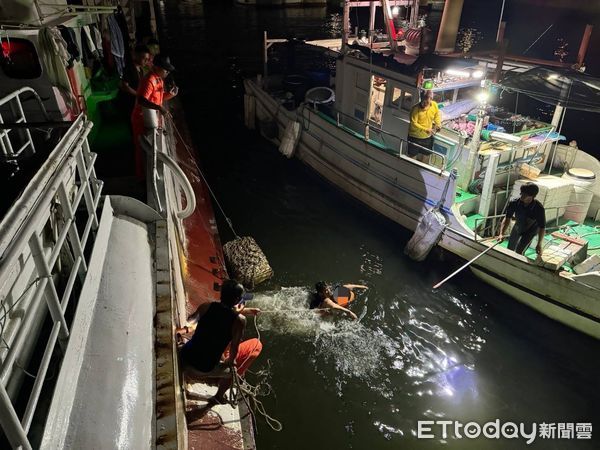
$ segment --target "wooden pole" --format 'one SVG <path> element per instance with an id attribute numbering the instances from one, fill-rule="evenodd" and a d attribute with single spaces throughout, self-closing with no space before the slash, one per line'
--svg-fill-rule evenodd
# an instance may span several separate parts
<path id="1" fill-rule="evenodd" d="M 504 38 L 506 26 L 506 22 L 501 22 L 499 27 L 497 36 L 498 40 L 498 56 L 496 64 L 496 68 L 493 79 L 496 83 L 500 81 L 502 73 L 502 69 L 506 53 L 508 41 L 505 41 Z"/>
<path id="2" fill-rule="evenodd" d="M 593 29 L 593 25 L 588 24 L 585 29 L 579 49 L 576 63 L 578 67 L 581 67 L 584 63 L 585 58 L 591 37 Z"/>
<path id="3" fill-rule="evenodd" d="M 381 3 L 384 16 L 384 20 L 389 41 L 392 52 L 396 52 L 397 48 L 397 45 L 393 21 L 393 18 L 391 14 L 391 11 L 388 0 L 381 0 Z"/>

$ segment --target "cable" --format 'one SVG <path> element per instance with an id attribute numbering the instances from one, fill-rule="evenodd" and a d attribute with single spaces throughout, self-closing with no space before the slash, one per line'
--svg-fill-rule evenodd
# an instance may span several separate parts
<path id="1" fill-rule="evenodd" d="M 178 136 L 180 141 L 188 153 L 195 169 L 196 169 L 204 182 L 208 190 L 226 221 L 232 232 L 237 240 L 239 237 L 234 228 L 231 219 L 227 215 L 221 205 L 203 173 L 196 161 L 194 155 L 193 155 L 189 146 L 184 139 L 171 116 L 167 115 L 175 131 Z"/>

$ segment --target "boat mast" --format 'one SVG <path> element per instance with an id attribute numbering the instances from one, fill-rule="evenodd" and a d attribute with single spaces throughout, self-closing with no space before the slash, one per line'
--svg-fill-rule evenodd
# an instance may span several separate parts
<path id="1" fill-rule="evenodd" d="M 343 9 L 343 21 L 342 38 L 342 42 L 341 51 L 344 55 L 347 51 L 348 42 L 349 34 L 349 17 L 350 9 L 349 0 L 344 0 Z"/>
<path id="2" fill-rule="evenodd" d="M 397 50 L 396 34 L 395 27 L 393 23 L 393 18 L 389 2 L 388 0 L 381 0 L 381 3 L 384 16 L 384 20 L 389 41 L 392 52 L 396 52 Z"/>

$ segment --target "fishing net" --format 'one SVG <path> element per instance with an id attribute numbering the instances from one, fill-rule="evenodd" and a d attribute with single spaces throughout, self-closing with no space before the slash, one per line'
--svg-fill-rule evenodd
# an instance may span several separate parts
<path id="1" fill-rule="evenodd" d="M 273 271 L 269 264 L 265 255 L 256 242 L 252 237 L 247 236 L 238 238 L 225 244 L 223 248 L 230 275 L 239 282 L 250 289 L 273 276 Z"/>

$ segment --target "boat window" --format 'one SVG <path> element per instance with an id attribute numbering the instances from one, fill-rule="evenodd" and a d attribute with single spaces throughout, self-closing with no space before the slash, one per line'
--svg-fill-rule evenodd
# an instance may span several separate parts
<path id="1" fill-rule="evenodd" d="M 401 106 L 402 98 L 402 91 L 399 87 L 394 87 L 393 90 L 391 100 L 391 104 L 396 107 L 398 108 Z"/>
<path id="2" fill-rule="evenodd" d="M 413 94 L 407 91 L 405 91 L 402 100 L 402 104 L 401 108 L 404 110 L 409 111 L 411 110 L 414 103 L 413 100 Z"/>
<path id="3" fill-rule="evenodd" d="M 9 40 L 2 40 L 1 44 L 2 50 L 0 54 L 0 66 L 7 77 L 18 79 L 31 79 L 38 78 L 42 73 L 40 62 L 35 47 L 31 41 L 24 39 L 12 38 Z"/>

